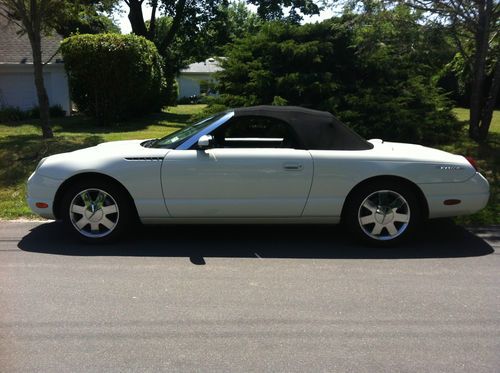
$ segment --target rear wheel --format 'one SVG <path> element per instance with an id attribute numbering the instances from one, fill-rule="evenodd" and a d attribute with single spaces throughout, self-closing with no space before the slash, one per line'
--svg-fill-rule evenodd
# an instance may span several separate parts
<path id="1" fill-rule="evenodd" d="M 130 224 L 132 215 L 132 211 L 129 200 L 124 192 L 114 184 L 104 181 L 97 180 L 80 183 L 69 188 L 63 198 L 62 209 L 62 214 L 63 221 L 66 227 L 79 238 L 87 242 L 95 243 L 108 242 L 115 240 L 124 234 Z"/>
<path id="2" fill-rule="evenodd" d="M 388 246 L 406 239 L 414 233 L 421 220 L 421 209 L 415 194 L 411 188 L 403 184 L 395 183 L 375 182 L 361 187 L 352 194 L 347 203 L 345 213 L 345 220 L 351 231 L 359 238 L 366 242 L 380 246 Z"/>

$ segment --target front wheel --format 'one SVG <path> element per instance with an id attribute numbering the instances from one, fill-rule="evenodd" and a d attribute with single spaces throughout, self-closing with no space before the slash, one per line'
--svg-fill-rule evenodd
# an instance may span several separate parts
<path id="1" fill-rule="evenodd" d="M 421 209 L 415 194 L 413 190 L 405 185 L 393 183 L 376 182 L 372 184 L 367 184 L 354 192 L 347 203 L 345 214 L 345 220 L 351 231 L 359 238 L 366 242 L 380 246 L 388 246 L 406 239 L 414 233 L 421 220 Z"/>
<path id="2" fill-rule="evenodd" d="M 108 242 L 113 241 L 123 235 L 127 230 L 127 226 L 130 224 L 132 215 L 130 205 L 126 195 L 117 187 L 114 184 L 102 181 L 90 181 L 72 186 L 65 194 L 62 205 L 62 213 L 63 221 L 67 228 L 79 238 L 87 242 L 94 243 Z"/>

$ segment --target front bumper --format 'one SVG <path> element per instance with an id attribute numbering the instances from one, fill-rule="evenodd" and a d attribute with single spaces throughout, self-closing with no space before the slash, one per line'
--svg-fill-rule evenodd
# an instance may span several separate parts
<path id="1" fill-rule="evenodd" d="M 434 218 L 447 217 L 472 214 L 482 209 L 487 205 L 490 194 L 490 189 L 488 181 L 477 171 L 476 174 L 469 179 L 463 182 L 445 183 L 419 184 L 419 185 L 427 199 L 429 210 L 429 218 Z M 456 199 L 462 202 L 455 205 L 445 205 L 444 200 Z"/>
<path id="2" fill-rule="evenodd" d="M 29 178 L 27 182 L 27 202 L 31 210 L 36 214 L 44 218 L 51 219 L 56 219 L 53 210 L 55 194 L 63 181 L 56 179 L 47 177 L 34 172 Z M 49 206 L 45 208 L 40 208 L 35 205 L 39 202 L 45 203 Z"/>

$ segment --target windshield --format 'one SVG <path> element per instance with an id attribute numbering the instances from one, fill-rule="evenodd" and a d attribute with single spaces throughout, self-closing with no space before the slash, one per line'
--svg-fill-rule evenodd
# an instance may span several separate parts
<path id="1" fill-rule="evenodd" d="M 219 119 L 227 113 L 220 113 L 213 116 L 206 118 L 201 121 L 189 126 L 183 128 L 155 141 L 150 145 L 151 147 L 172 149 L 176 147 L 195 134 L 201 130 L 207 127 Z"/>

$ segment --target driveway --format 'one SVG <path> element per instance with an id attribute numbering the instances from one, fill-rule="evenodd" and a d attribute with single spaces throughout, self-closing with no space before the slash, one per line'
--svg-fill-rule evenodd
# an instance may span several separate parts
<path id="1" fill-rule="evenodd" d="M 453 372 L 500 372 L 500 227 L 466 230 L 445 220 L 428 224 L 417 239 L 404 247 L 385 249 L 365 248 L 351 241 L 339 226 L 168 226 L 138 229 L 128 241 L 106 246 L 87 246 L 74 241 L 64 233 L 59 222 L 0 222 L 0 372 L 7 372 L 222 371 L 232 372 L 265 371 L 394 372 L 398 371 Z"/>

